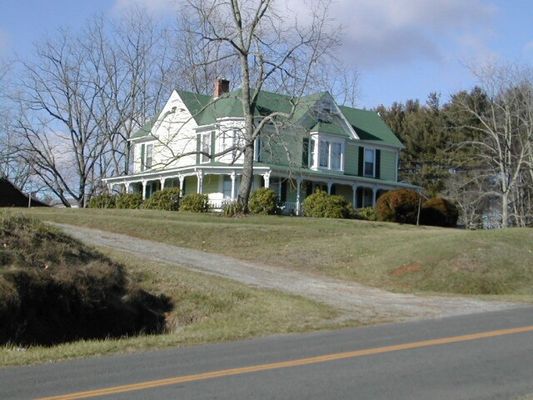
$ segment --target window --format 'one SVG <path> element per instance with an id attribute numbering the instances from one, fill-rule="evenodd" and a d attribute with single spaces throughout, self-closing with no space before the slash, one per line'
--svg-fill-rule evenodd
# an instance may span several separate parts
<path id="1" fill-rule="evenodd" d="M 374 177 L 375 175 L 375 150 L 373 149 L 366 149 L 365 147 L 364 156 L 364 176 L 369 177 Z"/>
<path id="2" fill-rule="evenodd" d="M 325 168 L 331 170 L 342 171 L 343 157 L 343 143 L 333 140 L 329 140 L 321 139 L 319 142 L 319 168 Z M 314 157 L 315 145 L 314 141 L 311 141 L 310 149 L 311 153 L 310 162 L 310 166 L 314 166 Z"/>
<path id="3" fill-rule="evenodd" d="M 232 146 L 233 146 L 233 136 L 231 131 L 224 131 L 226 130 L 222 131 L 220 136 L 219 139 L 219 151 L 222 152 L 228 149 Z"/>
<path id="4" fill-rule="evenodd" d="M 340 143 L 332 143 L 331 146 L 331 162 L 330 169 L 335 170 L 341 170 L 341 159 L 342 147 Z"/>
<path id="5" fill-rule="evenodd" d="M 211 151 L 211 132 L 207 132 L 209 133 L 205 133 L 201 134 L 201 161 L 202 163 L 206 163 L 210 161 Z"/>
<path id="6" fill-rule="evenodd" d="M 150 169 L 152 167 L 153 161 L 153 144 L 148 144 L 146 145 L 145 162 L 145 167 L 146 169 Z"/>
<path id="7" fill-rule="evenodd" d="M 231 177 L 227 175 L 224 175 L 223 180 L 223 197 L 225 200 L 230 199 L 231 199 Z"/>
<path id="8" fill-rule="evenodd" d="M 329 152 L 330 144 L 329 142 L 324 140 L 320 140 L 320 151 L 319 166 L 322 167 L 328 168 L 329 164 Z"/>
<path id="9" fill-rule="evenodd" d="M 152 167 L 153 161 L 153 144 L 142 144 L 141 146 L 140 163 L 140 170 L 143 171 Z"/>

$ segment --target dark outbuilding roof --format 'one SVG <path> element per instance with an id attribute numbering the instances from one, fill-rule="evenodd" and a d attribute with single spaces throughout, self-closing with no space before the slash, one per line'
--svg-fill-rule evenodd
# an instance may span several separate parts
<path id="1" fill-rule="evenodd" d="M 4 178 L 0 178 L 0 207 L 28 207 L 28 195 L 25 194 L 18 188 L 6 179 Z M 39 207 L 48 206 L 48 205 L 33 198 L 32 197 L 31 204 L 32 207 Z"/>

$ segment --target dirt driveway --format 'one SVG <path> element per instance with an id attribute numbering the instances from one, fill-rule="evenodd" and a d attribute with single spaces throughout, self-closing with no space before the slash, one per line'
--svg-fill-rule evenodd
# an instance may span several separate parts
<path id="1" fill-rule="evenodd" d="M 399 320 L 433 318 L 500 310 L 519 306 L 518 304 L 499 302 L 490 302 L 460 297 L 426 296 L 393 293 L 359 284 L 308 273 L 293 271 L 283 268 L 257 264 L 243 261 L 221 255 L 185 248 L 104 231 L 62 224 L 54 224 L 72 236 L 90 245 L 101 246 L 132 254 L 140 258 L 185 267 L 189 269 L 227 278 L 258 287 L 278 290 L 325 303 L 343 311 L 344 318 L 358 320 L 364 323 L 379 320 Z"/>

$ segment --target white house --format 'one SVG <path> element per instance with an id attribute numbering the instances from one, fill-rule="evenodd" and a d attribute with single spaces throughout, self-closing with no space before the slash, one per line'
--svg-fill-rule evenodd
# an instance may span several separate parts
<path id="1" fill-rule="evenodd" d="M 377 113 L 338 105 L 328 92 L 318 93 L 297 99 L 290 96 L 263 91 L 259 94 L 255 109 L 256 121 L 274 112 L 282 112 L 291 115 L 282 125 L 268 124 L 255 143 L 254 188 L 269 187 L 277 192 L 287 211 L 299 214 L 302 201 L 318 187 L 330 193 L 343 196 L 357 208 L 374 205 L 378 196 L 385 191 L 398 188 L 416 188 L 398 181 L 398 163 L 402 144 Z M 236 199 L 242 167 L 242 154 L 230 150 L 240 140 L 243 123 L 243 113 L 239 96 L 240 90 L 229 92 L 229 81 L 217 80 L 214 95 L 210 96 L 175 90 L 157 117 L 132 136 L 133 158 L 133 172 L 129 175 L 118 176 L 104 179 L 109 186 L 124 185 L 127 191 L 142 192 L 144 199 L 162 188 L 178 186 L 183 194 L 198 193 L 208 194 L 210 203 L 214 208 L 220 208 L 223 202 Z"/>

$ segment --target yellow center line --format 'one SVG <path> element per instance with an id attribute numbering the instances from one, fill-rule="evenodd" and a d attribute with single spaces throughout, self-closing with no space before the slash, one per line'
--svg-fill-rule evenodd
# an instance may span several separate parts
<path id="1" fill-rule="evenodd" d="M 98 389 L 36 399 L 37 400 L 69 400 L 82 399 L 134 391 L 198 381 L 278 369 L 302 366 L 321 363 L 398 351 L 464 342 L 507 335 L 533 332 L 533 326 L 525 326 L 516 328 L 496 330 L 465 335 L 426 340 L 408 343 L 330 354 L 272 363 L 262 364 L 245 367 L 226 369 L 162 379 Z"/>

